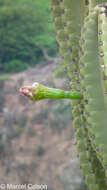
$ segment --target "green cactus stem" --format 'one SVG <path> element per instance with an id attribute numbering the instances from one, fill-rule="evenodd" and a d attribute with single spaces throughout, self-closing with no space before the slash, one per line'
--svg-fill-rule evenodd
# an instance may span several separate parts
<path id="1" fill-rule="evenodd" d="M 54 0 L 49 0 L 51 1 L 53 20 L 55 24 L 56 36 L 57 41 L 59 45 L 59 51 L 62 57 L 62 64 L 64 64 L 68 74 L 72 91 L 77 91 L 83 95 L 82 100 L 71 100 L 72 106 L 73 123 L 75 130 L 75 137 L 77 142 L 77 146 L 78 156 L 85 180 L 90 190 L 107 190 L 107 139 L 106 135 L 107 127 L 107 0 Z M 61 10 L 61 14 L 59 14 L 58 10 Z M 56 1 L 58 6 L 56 8 Z"/>
<path id="2" fill-rule="evenodd" d="M 51 88 L 47 87 L 36 82 L 37 83 L 32 84 L 34 85 L 29 86 L 25 86 L 20 89 L 21 94 L 28 97 L 33 101 L 35 101 L 45 99 L 82 99 L 82 94 L 79 92 L 69 91 L 65 91 L 61 89 Z"/>

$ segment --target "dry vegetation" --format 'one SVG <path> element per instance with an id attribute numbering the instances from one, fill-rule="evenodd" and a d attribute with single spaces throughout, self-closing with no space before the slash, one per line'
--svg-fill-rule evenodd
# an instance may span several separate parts
<path id="1" fill-rule="evenodd" d="M 76 154 L 74 144 L 72 124 L 71 106 L 69 100 L 65 101 L 45 100 L 34 103 L 19 94 L 19 89 L 22 85 L 29 84 L 36 81 L 40 82 L 49 86 L 65 88 L 67 89 L 67 83 L 66 79 L 56 79 L 52 73 L 56 67 L 56 64 L 48 64 L 43 66 L 42 63 L 31 70 L 30 67 L 27 71 L 16 74 L 10 76 L 8 80 L 0 80 L 0 88 L 1 92 L 0 99 L 0 153 L 1 156 L 0 163 L 2 174 L 0 174 L 0 182 L 5 183 L 29 183 L 36 184 L 34 183 L 42 184 L 44 183 L 48 185 L 48 190 L 56 190 L 58 189 L 63 190 L 63 186 L 60 180 L 60 176 L 62 169 L 66 162 L 75 157 Z"/>

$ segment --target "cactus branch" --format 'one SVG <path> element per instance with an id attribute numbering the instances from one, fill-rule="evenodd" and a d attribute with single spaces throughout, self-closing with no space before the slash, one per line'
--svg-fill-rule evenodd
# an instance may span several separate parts
<path id="1" fill-rule="evenodd" d="M 33 101 L 35 101 L 45 99 L 82 99 L 82 96 L 80 92 L 65 91 L 61 89 L 51 88 L 47 87 L 36 82 L 37 83 L 32 84 L 34 85 L 29 86 L 25 86 L 20 89 L 21 94 L 28 97 L 29 98 Z"/>

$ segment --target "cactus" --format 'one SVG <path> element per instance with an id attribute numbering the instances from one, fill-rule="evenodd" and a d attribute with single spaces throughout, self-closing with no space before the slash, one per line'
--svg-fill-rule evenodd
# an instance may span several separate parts
<path id="1" fill-rule="evenodd" d="M 78 157 L 81 167 L 85 181 L 89 188 L 89 190 L 107 190 L 107 136 L 106 138 L 107 126 L 107 61 L 106 63 L 107 57 L 107 1 L 101 0 L 50 0 L 51 4 L 51 9 L 55 31 L 56 31 L 56 38 L 59 45 L 59 51 L 62 57 L 62 63 L 66 69 L 70 79 L 71 91 L 65 92 L 59 89 L 51 89 L 51 92 L 53 95 L 46 96 L 42 98 L 70 98 L 72 105 L 73 123 L 75 131 L 75 136 L 77 144 Z M 34 92 L 32 95 L 32 88 L 24 87 L 24 92 L 22 88 L 21 90 L 22 93 L 29 96 L 32 100 L 36 100 Z M 26 92 L 26 88 L 28 93 L 30 88 L 30 97 Z M 66 97 L 65 94 L 72 94 Z M 62 97 L 61 92 L 63 95 Z"/>
<path id="2" fill-rule="evenodd" d="M 96 0 L 89 0 L 89 2 L 84 0 L 55 0 L 57 1 L 51 0 L 52 12 L 56 7 L 61 10 L 62 10 L 60 15 L 56 14 L 53 15 L 53 19 L 54 23 L 60 16 L 60 21 L 59 28 L 55 26 L 56 34 L 56 38 L 59 44 L 59 50 L 62 57 L 62 63 L 64 63 L 67 69 L 68 75 L 71 81 L 71 90 L 81 92 L 83 99 L 79 100 L 72 100 L 73 109 L 72 113 L 74 118 L 73 122 L 75 130 L 75 136 L 77 143 L 77 147 L 78 155 L 81 167 L 87 184 L 90 190 L 107 190 L 107 142 L 106 138 L 107 108 L 107 69 L 106 56 L 107 42 L 106 44 L 107 36 L 107 5 L 106 1 Z"/>
<path id="3" fill-rule="evenodd" d="M 51 88 L 47 87 L 36 82 L 33 85 L 29 86 L 25 86 L 20 89 L 21 94 L 23 94 L 23 95 L 28 97 L 33 101 L 35 101 L 45 99 L 65 99 L 63 98 L 68 99 L 82 99 L 83 97 L 80 92 L 65 91 L 61 89 Z"/>

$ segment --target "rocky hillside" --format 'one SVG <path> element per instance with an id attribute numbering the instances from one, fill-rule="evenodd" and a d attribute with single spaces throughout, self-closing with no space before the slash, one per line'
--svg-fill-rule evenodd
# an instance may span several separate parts
<path id="1" fill-rule="evenodd" d="M 68 89 L 68 83 L 66 78 L 62 79 L 55 78 L 53 73 L 56 67 L 56 63 L 51 62 L 51 64 L 42 63 L 38 65 L 34 68 L 30 68 L 26 71 L 8 76 L 0 77 L 0 92 L 1 90 L 0 99 L 0 156 L 0 171 L 1 169 L 0 178 L 0 183 L 23 184 L 30 184 L 28 183 L 37 184 L 47 184 L 49 190 L 63 190 L 64 186 L 60 176 L 61 176 L 63 169 L 68 162 L 72 159 L 76 159 L 75 142 L 73 136 L 74 132 L 72 126 L 72 122 L 71 105 L 69 100 L 44 100 L 36 102 L 32 102 L 19 94 L 19 88 L 24 85 L 31 84 L 36 81 L 47 85 L 51 87 L 56 87 Z"/>

